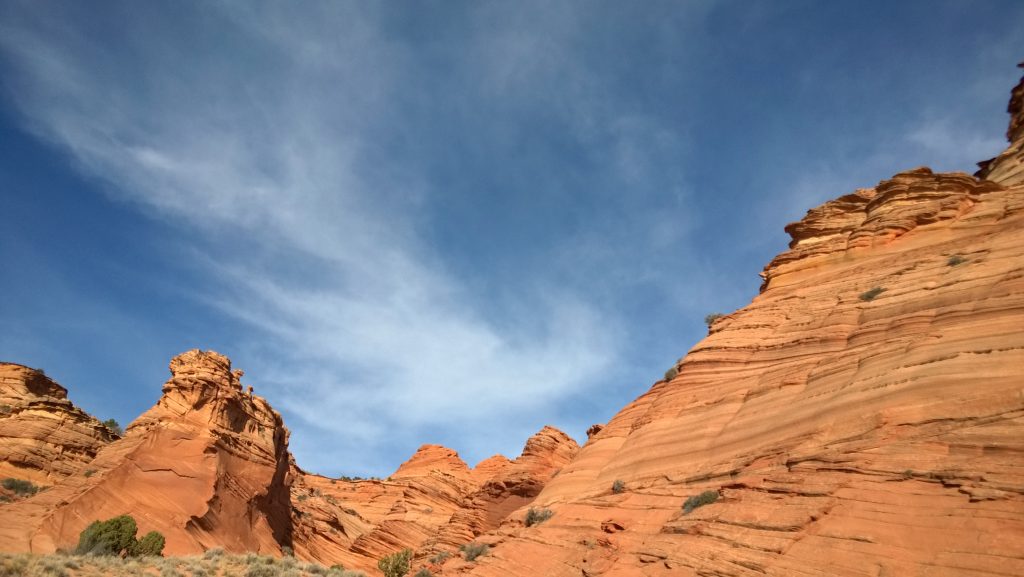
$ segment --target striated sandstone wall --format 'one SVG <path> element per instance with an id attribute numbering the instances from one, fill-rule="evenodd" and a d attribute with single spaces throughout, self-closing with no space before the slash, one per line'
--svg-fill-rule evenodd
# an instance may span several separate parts
<path id="1" fill-rule="evenodd" d="M 12 363 L 0 363 L 0 478 L 26 479 L 41 485 L 50 485 L 71 474 L 93 459 L 99 449 L 117 437 L 96 419 L 70 402 L 65 389 L 38 370 Z"/>
<path id="2" fill-rule="evenodd" d="M 166 554 L 188 554 L 219 546 L 231 551 L 277 552 L 290 540 L 290 520 L 287 436 L 281 418 L 263 399 L 242 391 L 238 372 L 232 372 L 229 359 L 216 353 L 192 350 L 171 360 L 171 378 L 164 386 L 161 400 L 129 426 L 123 439 L 103 447 L 89 464 L 90 474 L 73 474 L 51 489 L 23 502 L 0 506 L 0 550 L 46 552 L 75 546 L 80 531 L 91 521 L 128 513 L 135 517 L 142 533 L 156 529 L 167 537 Z"/>
<path id="3" fill-rule="evenodd" d="M 534 501 L 555 511 L 553 519 L 526 529 L 513 516 L 479 540 L 492 544 L 491 553 L 472 564 L 453 558 L 439 569 L 443 575 L 583 577 L 668 576 L 766 576 L 1024 575 L 1024 186 L 1007 173 L 989 172 L 1001 182 L 916 169 L 812 209 L 804 219 L 787 227 L 794 241 L 764 269 L 762 293 L 746 307 L 724 317 L 678 364 L 677 377 L 657 383 L 594 434 L 578 454 Z M 717 502 L 684 512 L 685 499 L 707 491 L 717 495 Z M 617 479 L 626 487 L 620 494 L 611 490 Z"/>

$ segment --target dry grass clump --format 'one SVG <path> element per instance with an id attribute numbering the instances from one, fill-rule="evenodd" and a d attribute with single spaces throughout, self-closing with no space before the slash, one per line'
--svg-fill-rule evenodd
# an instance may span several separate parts
<path id="1" fill-rule="evenodd" d="M 363 572 L 346 570 L 338 565 L 328 568 L 315 563 L 306 563 L 289 556 L 278 558 L 251 553 L 240 555 L 227 554 L 220 548 L 208 550 L 201 556 L 169 557 L 137 557 L 124 559 L 117 556 L 74 555 L 62 554 L 41 555 L 0 553 L 0 577 L 367 577 Z"/>

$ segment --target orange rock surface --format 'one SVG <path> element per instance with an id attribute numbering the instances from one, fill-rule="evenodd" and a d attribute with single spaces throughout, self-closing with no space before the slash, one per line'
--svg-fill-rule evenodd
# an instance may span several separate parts
<path id="1" fill-rule="evenodd" d="M 0 550 L 46 552 L 75 546 L 80 531 L 92 521 L 129 513 L 137 519 L 141 534 L 156 529 L 167 538 L 167 554 L 197 553 L 216 545 L 232 551 L 280 552 L 280 545 L 290 538 L 287 436 L 280 417 L 263 399 L 244 392 L 227 358 L 216 353 L 193 350 L 174 358 L 170 364 L 172 376 L 164 386 L 161 400 L 128 427 L 124 438 L 103 447 L 89 464 L 92 473 L 70 475 L 51 489 L 25 501 L 0 507 Z"/>
<path id="2" fill-rule="evenodd" d="M 40 485 L 50 485 L 76 471 L 93 459 L 99 449 L 117 437 L 96 419 L 69 402 L 65 389 L 38 370 L 12 363 L 0 363 L 0 478 L 26 479 Z"/>
<path id="3" fill-rule="evenodd" d="M 473 564 L 455 558 L 443 565 L 443 575 L 516 576 L 767 576 L 1024 575 L 1024 185 L 1019 177 L 1022 85 L 1015 89 L 1010 150 L 988 166 L 987 180 L 917 168 L 820 206 L 786 229 L 794 237 L 789 249 L 766 266 L 761 294 L 749 305 L 715 322 L 710 334 L 677 363 L 678 375 L 660 382 L 617 414 L 541 492 L 534 504 L 552 508 L 553 518 L 529 529 L 520 524 L 521 509 L 480 540 L 493 548 Z M 707 492 L 703 506 L 683 508 L 687 500 Z"/>

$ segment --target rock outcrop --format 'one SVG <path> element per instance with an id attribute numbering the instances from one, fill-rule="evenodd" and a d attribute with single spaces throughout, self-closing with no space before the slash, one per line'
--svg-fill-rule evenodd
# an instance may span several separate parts
<path id="1" fill-rule="evenodd" d="M 987 180 L 917 168 L 820 206 L 786 229 L 794 237 L 789 249 L 766 266 L 762 291 L 751 304 L 716 321 L 709 335 L 679 361 L 675 377 L 658 383 L 615 416 L 539 494 L 534 505 L 552 508 L 555 516 L 541 525 L 523 528 L 516 512 L 480 540 L 493 548 L 471 565 L 454 558 L 440 567 L 442 574 L 522 576 L 735 576 L 1024 575 L 1024 185 L 1018 178 L 1021 86 L 1014 93 L 1011 151 L 987 166 Z"/>
<path id="2" fill-rule="evenodd" d="M 128 513 L 134 515 L 142 532 L 157 530 L 167 538 L 167 554 L 188 554 L 219 546 L 231 551 L 280 552 L 280 546 L 290 542 L 289 468 L 288 435 L 280 416 L 263 399 L 242 391 L 238 372 L 232 372 L 229 359 L 216 353 L 193 350 L 174 358 L 170 364 L 172 376 L 163 387 L 161 400 L 128 427 L 124 438 L 103 447 L 88 465 L 89 472 L 70 476 L 49 490 L 21 503 L 0 506 L 0 550 L 46 552 L 75 545 L 80 531 L 91 521 Z"/>
<path id="3" fill-rule="evenodd" d="M 94 458 L 99 449 L 116 438 L 116 434 L 93 417 L 70 402 L 65 389 L 40 371 L 18 364 L 0 363 L 0 478 L 24 479 L 40 485 L 50 485 L 77 471 Z"/>
<path id="4" fill-rule="evenodd" d="M 1024 77 L 1013 90 L 1008 108 L 1011 119 L 1006 135 L 1010 143 L 1007 149 L 995 158 L 978 163 L 980 168 L 976 176 L 1008 186 L 1024 184 Z M 1024 62 L 1017 66 L 1024 69 Z"/>

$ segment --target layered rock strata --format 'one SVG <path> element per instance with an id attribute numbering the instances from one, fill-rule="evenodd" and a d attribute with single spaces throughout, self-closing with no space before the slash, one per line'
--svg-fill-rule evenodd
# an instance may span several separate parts
<path id="1" fill-rule="evenodd" d="M 1024 575 L 1024 250 L 1024 187 L 1011 169 L 1015 151 L 992 165 L 987 180 L 917 168 L 820 206 L 787 228 L 794 241 L 765 268 L 762 292 L 751 304 L 715 322 L 709 335 L 679 361 L 675 378 L 659 382 L 616 415 L 542 491 L 533 504 L 552 508 L 554 517 L 540 525 L 523 528 L 514 512 L 495 530 L 478 538 L 493 548 L 474 563 L 452 558 L 435 573 L 498 576 L 737 576 Z M 1014 94 L 1011 152 L 1019 137 L 1020 86 Z"/>
<path id="2" fill-rule="evenodd" d="M 264 399 L 243 391 L 239 380 L 240 372 L 232 372 L 229 359 L 216 353 L 193 350 L 174 358 L 170 363 L 171 377 L 164 386 L 160 401 L 128 427 L 124 438 L 102 448 L 84 471 L 66 478 L 54 488 L 23 502 L 0 507 L 0 550 L 44 552 L 75 546 L 80 531 L 92 521 L 127 513 L 135 516 L 141 531 L 157 530 L 167 538 L 167 554 L 188 554 L 219 546 L 232 551 L 280 552 L 280 546 L 291 541 L 290 530 L 288 433 L 280 417 Z"/>
<path id="3" fill-rule="evenodd" d="M 77 471 L 94 458 L 99 449 L 116 438 L 116 434 L 96 419 L 70 402 L 65 389 L 40 371 L 14 363 L 0 363 L 0 478 L 24 479 L 39 485 L 50 485 Z"/>

